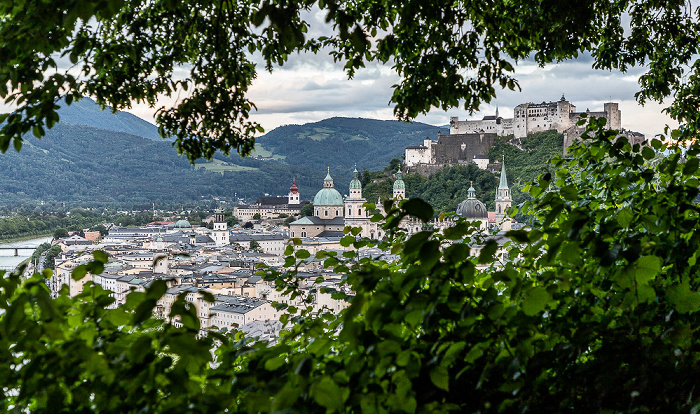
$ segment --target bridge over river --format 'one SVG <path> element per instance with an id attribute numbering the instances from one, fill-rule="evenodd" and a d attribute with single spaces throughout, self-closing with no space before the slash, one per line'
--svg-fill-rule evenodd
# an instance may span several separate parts
<path id="1" fill-rule="evenodd" d="M 0 245 L 0 257 L 15 256 L 31 256 L 35 250 L 36 250 L 37 246 L 4 246 Z"/>

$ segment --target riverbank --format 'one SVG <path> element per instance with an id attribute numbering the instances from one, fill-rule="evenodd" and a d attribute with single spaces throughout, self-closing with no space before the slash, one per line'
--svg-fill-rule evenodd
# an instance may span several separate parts
<path id="1" fill-rule="evenodd" d="M 10 243 L 29 240 L 32 240 L 40 238 L 44 238 L 53 236 L 53 233 L 44 233 L 46 234 L 29 235 L 14 237 L 15 238 L 0 239 L 0 243 Z"/>

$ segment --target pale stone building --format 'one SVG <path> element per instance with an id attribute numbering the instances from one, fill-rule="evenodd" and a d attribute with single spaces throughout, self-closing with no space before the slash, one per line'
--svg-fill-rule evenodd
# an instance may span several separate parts
<path id="1" fill-rule="evenodd" d="M 505 118 L 499 117 L 498 108 L 495 116 L 486 116 L 479 120 L 461 120 L 457 117 L 450 118 L 450 134 L 444 135 L 439 133 L 437 141 L 426 138 L 421 145 L 408 147 L 405 151 L 405 166 L 424 175 L 429 175 L 446 165 L 475 163 L 481 168 L 487 168 L 488 160 L 478 159 L 489 152 L 498 137 L 511 136 L 522 139 L 529 134 L 553 130 L 565 135 L 565 150 L 583 129 L 576 123 L 583 117 L 601 117 L 606 119 L 606 128 L 614 130 L 621 130 L 621 114 L 618 103 L 604 103 L 602 111 L 593 111 L 577 112 L 576 107 L 563 96 L 559 101 L 536 103 L 524 103 L 514 107 L 514 118 Z M 644 138 L 642 134 L 626 132 L 626 136 L 638 142 Z"/>

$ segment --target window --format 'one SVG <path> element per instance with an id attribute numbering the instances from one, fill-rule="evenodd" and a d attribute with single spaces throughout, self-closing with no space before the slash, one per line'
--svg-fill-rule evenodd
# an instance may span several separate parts
<path id="1" fill-rule="evenodd" d="M 358 209 L 358 214 L 357 212 L 358 216 L 360 216 L 362 215 L 362 213 L 361 209 Z"/>
<path id="2" fill-rule="evenodd" d="M 328 216 L 328 210 L 325 211 L 325 216 Z"/>

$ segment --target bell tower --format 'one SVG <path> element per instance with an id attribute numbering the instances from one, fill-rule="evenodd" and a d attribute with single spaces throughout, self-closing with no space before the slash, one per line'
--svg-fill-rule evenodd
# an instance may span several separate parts
<path id="1" fill-rule="evenodd" d="M 291 205 L 296 205 L 300 204 L 300 199 L 299 190 L 295 183 L 295 179 L 293 177 L 293 183 L 290 188 L 290 190 L 288 194 L 288 204 Z"/>
<path id="2" fill-rule="evenodd" d="M 214 216 L 212 237 L 214 240 L 217 246 L 228 245 L 229 241 L 227 225 L 223 209 L 216 209 L 214 212 Z"/>

